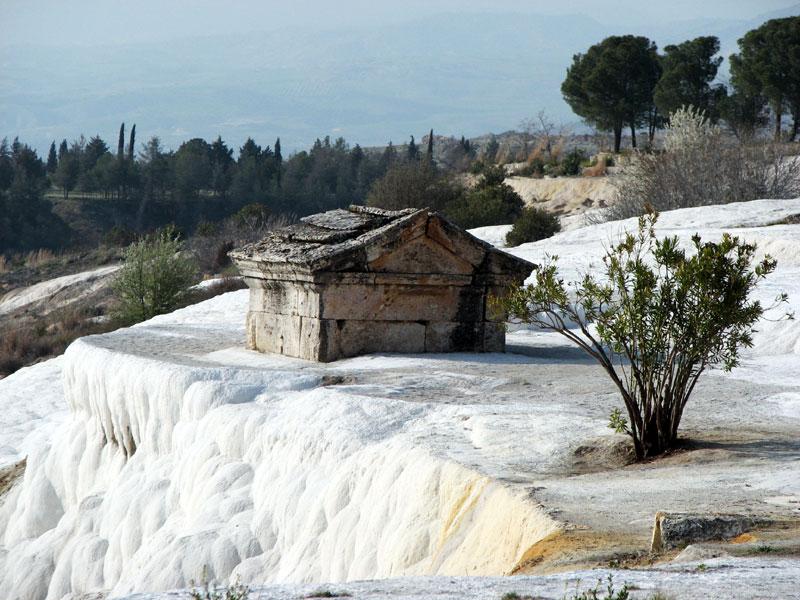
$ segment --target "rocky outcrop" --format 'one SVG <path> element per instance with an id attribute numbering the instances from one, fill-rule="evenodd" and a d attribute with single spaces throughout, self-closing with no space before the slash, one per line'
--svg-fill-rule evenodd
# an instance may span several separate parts
<path id="1" fill-rule="evenodd" d="M 771 524 L 772 520 L 744 515 L 728 514 L 686 514 L 660 512 L 656 513 L 651 545 L 651 552 L 656 553 L 672 549 L 684 547 L 690 544 L 713 540 L 725 540 L 734 538 L 748 531 Z"/>

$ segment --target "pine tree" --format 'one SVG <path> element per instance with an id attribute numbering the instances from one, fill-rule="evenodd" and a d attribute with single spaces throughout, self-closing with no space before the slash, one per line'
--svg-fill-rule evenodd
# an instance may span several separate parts
<path id="1" fill-rule="evenodd" d="M 87 171 L 93 169 L 101 157 L 109 152 L 109 148 L 99 135 L 94 135 L 85 146 L 84 157 L 84 163 L 83 168 Z"/>
<path id="2" fill-rule="evenodd" d="M 648 121 L 648 116 L 652 115 L 654 90 L 662 72 L 656 45 L 646 37 L 626 35 L 622 36 L 611 36 L 589 48 L 586 53 L 574 55 L 572 65 L 568 68 L 566 77 L 561 87 L 563 97 L 575 113 L 602 131 L 614 131 L 614 151 L 619 153 L 623 129 L 626 125 L 630 127 L 632 147 L 635 147 L 636 126 Z"/>
<path id="3" fill-rule="evenodd" d="M 723 57 L 716 57 L 720 47 L 718 38 L 711 36 L 704 36 L 675 45 L 669 45 L 664 48 L 664 55 L 661 59 L 663 73 L 654 90 L 654 101 L 661 115 L 667 116 L 684 106 L 691 106 L 702 111 L 712 122 L 716 122 L 719 116 L 719 106 L 725 94 L 725 88 L 720 84 L 713 84 Z"/>
<path id="4" fill-rule="evenodd" d="M 49 151 L 46 168 L 48 174 L 52 174 L 56 171 L 58 163 L 55 141 L 54 140 L 51 144 Z"/>
<path id="5" fill-rule="evenodd" d="M 58 153 L 58 161 L 60 162 L 68 150 L 68 145 L 66 139 L 63 139 L 59 146 Z"/>
<path id="6" fill-rule="evenodd" d="M 746 33 L 738 42 L 740 52 L 730 56 L 731 79 L 736 92 L 751 98 L 762 96 L 768 101 L 774 120 L 774 137 L 776 141 L 780 140 L 782 128 L 782 119 L 787 107 L 794 118 L 791 139 L 795 138 L 800 129 L 800 60 L 800 17 L 796 16 L 788 18 L 773 19 Z"/>

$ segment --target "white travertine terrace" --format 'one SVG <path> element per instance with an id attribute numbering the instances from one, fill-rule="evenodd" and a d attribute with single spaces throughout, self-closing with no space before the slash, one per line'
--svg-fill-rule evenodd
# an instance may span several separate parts
<path id="1" fill-rule="evenodd" d="M 575 475 L 568 472 L 575 449 L 589 440 L 608 439 L 607 414 L 616 397 L 589 364 L 546 335 L 525 331 L 508 335 L 514 348 L 525 354 L 375 355 L 325 365 L 244 350 L 247 291 L 237 291 L 128 329 L 76 341 L 62 358 L 30 367 L 0 381 L 0 469 L 26 458 L 25 473 L 0 500 L 0 588 L 14 597 L 54 599 L 104 590 L 114 595 L 183 587 L 203 576 L 263 583 L 311 583 L 409 575 L 499 575 L 510 573 L 538 542 L 572 524 L 647 533 L 656 510 L 744 507 L 750 511 L 791 515 L 800 497 L 800 475 L 788 441 L 785 454 L 747 453 L 691 465 L 670 464 Z M 685 420 L 687 431 L 752 431 L 754 436 L 788 436 L 800 426 L 800 324 L 764 322 L 741 368 L 726 376 L 708 375 L 701 401 L 690 403 Z M 800 211 L 800 200 L 766 201 L 665 213 L 660 219 L 660 232 L 713 238 L 730 229 L 777 257 L 780 267 L 759 293 L 767 302 L 780 290 L 788 291 L 793 307 L 800 307 L 800 225 L 768 225 Z M 560 255 L 567 278 L 581 271 L 616 234 L 633 225 L 628 221 L 578 229 L 512 251 L 536 263 L 548 252 Z"/>

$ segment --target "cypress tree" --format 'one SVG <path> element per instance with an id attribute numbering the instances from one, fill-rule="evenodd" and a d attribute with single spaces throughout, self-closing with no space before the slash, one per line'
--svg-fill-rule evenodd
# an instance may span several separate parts
<path id="1" fill-rule="evenodd" d="M 277 183 L 280 188 L 282 176 L 282 156 L 280 138 L 278 137 L 275 142 L 274 153 L 276 167 L 276 171 Z"/>
<path id="2" fill-rule="evenodd" d="M 129 137 L 128 154 L 128 160 L 132 162 L 134 160 L 135 144 L 136 125 L 134 123 L 131 129 Z"/>
<path id="3" fill-rule="evenodd" d="M 66 139 L 63 139 L 59 146 L 58 155 L 58 161 L 60 162 L 62 159 L 66 154 L 68 150 L 68 145 Z"/>
<path id="4" fill-rule="evenodd" d="M 434 145 L 434 136 L 433 129 L 431 129 L 429 134 L 426 155 L 426 160 L 429 165 L 433 165 L 434 161 L 433 157 Z"/>
<path id="5" fill-rule="evenodd" d="M 120 127 L 119 133 L 118 144 L 118 152 L 117 156 L 119 161 L 122 162 L 124 158 L 125 136 L 125 126 L 124 121 Z"/>
<path id="6" fill-rule="evenodd" d="M 127 174 L 126 170 L 124 150 L 125 150 L 125 125 L 123 121 L 120 127 L 118 142 L 118 151 L 117 155 L 118 165 L 118 170 L 117 174 L 118 182 L 118 194 L 121 199 L 126 193 Z"/>

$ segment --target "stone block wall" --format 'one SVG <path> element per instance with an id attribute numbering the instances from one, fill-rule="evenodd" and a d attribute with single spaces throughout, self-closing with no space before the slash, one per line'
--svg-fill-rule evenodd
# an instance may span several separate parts
<path id="1" fill-rule="evenodd" d="M 383 281 L 361 282 L 354 276 L 347 282 L 320 283 L 249 278 L 245 279 L 251 288 L 247 325 L 249 347 L 263 352 L 271 352 L 322 362 L 374 352 L 398 352 L 409 353 L 462 351 L 479 352 L 503 351 L 505 334 L 503 321 L 494 321 L 485 312 L 486 297 L 490 290 L 486 285 L 467 284 L 469 277 L 455 285 L 439 281 L 435 284 L 417 285 L 398 283 L 390 277 Z"/>

